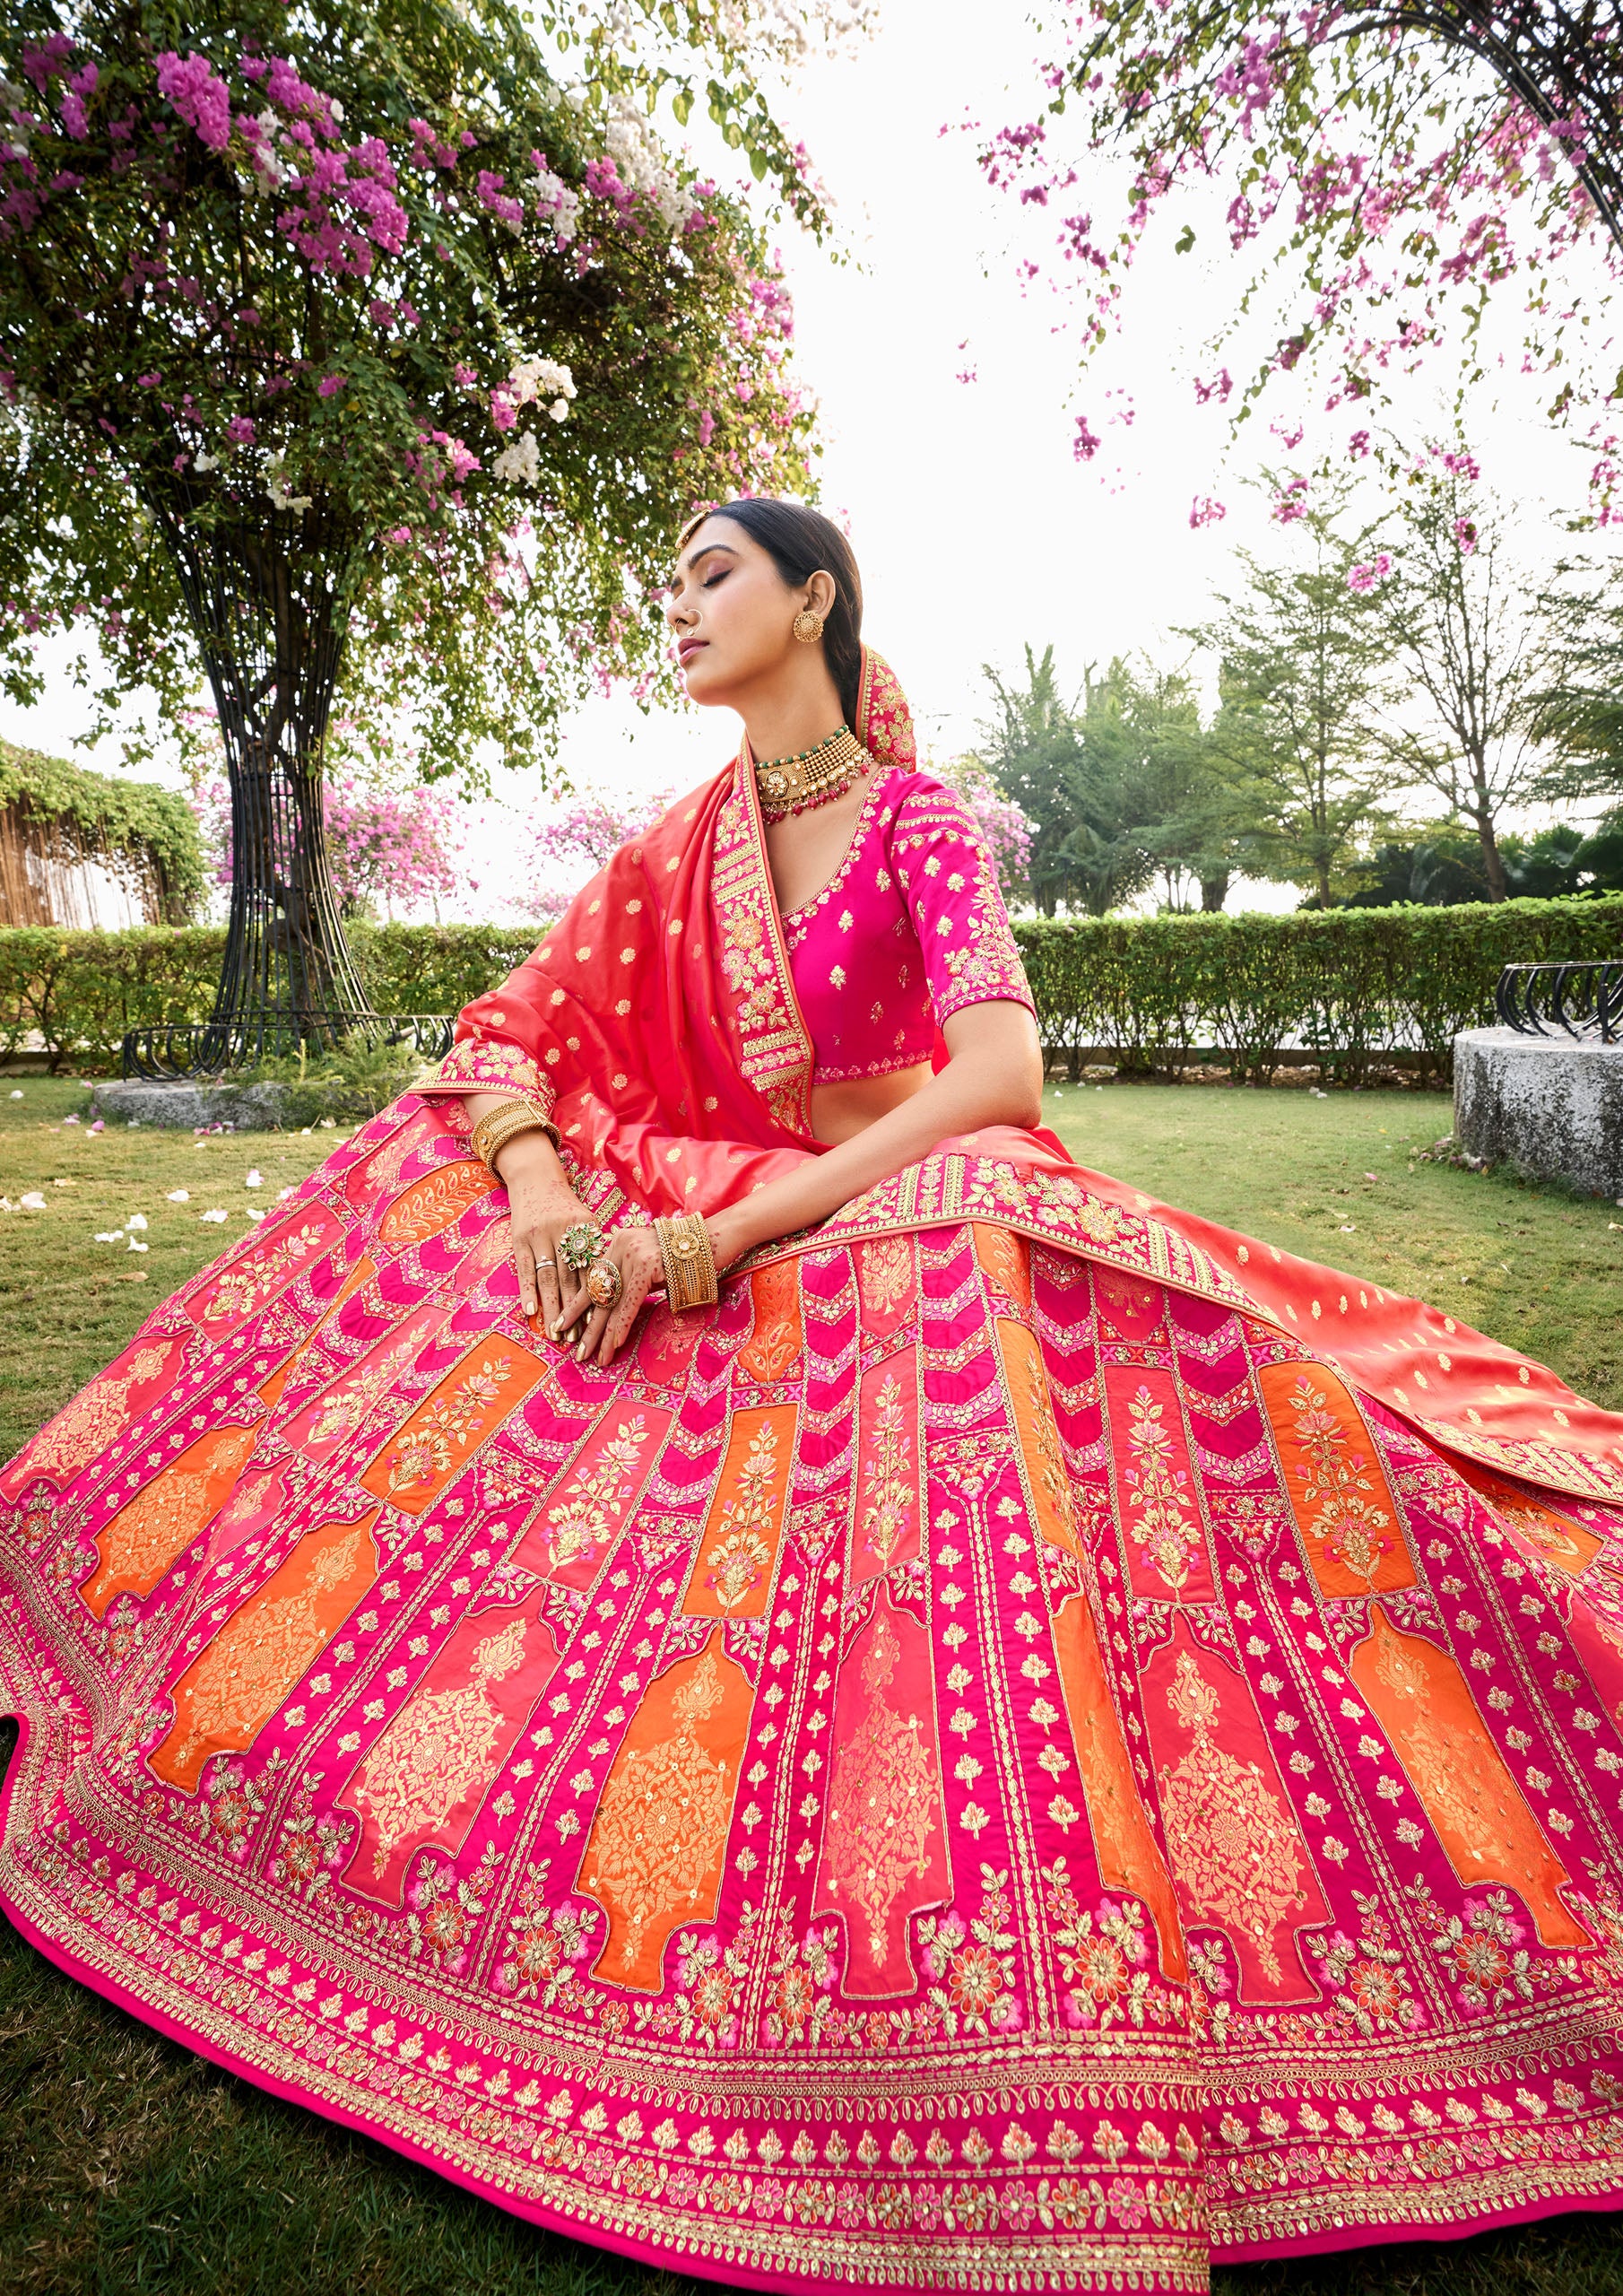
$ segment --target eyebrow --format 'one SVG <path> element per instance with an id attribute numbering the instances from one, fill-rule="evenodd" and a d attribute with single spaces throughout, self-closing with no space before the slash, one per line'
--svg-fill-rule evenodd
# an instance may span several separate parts
<path id="1" fill-rule="evenodd" d="M 702 560 L 718 551 L 734 555 L 738 554 L 734 546 L 717 541 L 706 545 L 690 555 L 686 563 L 686 572 L 692 573 Z M 679 561 L 671 587 L 673 590 L 682 578 L 683 566 Z"/>

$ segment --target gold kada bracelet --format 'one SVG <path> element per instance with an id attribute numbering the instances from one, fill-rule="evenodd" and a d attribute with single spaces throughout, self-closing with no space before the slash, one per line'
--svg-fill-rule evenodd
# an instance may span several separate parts
<path id="1" fill-rule="evenodd" d="M 558 1129 L 546 1114 L 525 1099 L 511 1099 L 504 1101 L 476 1122 L 470 1135 L 473 1152 L 494 1172 L 494 1156 L 511 1140 L 528 1131 L 542 1130 L 547 1134 L 555 1147 L 560 1145 Z"/>
<path id="2" fill-rule="evenodd" d="M 702 1215 L 694 1213 L 656 1218 L 654 1226 L 664 1270 L 668 1303 L 673 1312 L 716 1303 L 718 1294 L 718 1277 L 713 1251 Z"/>

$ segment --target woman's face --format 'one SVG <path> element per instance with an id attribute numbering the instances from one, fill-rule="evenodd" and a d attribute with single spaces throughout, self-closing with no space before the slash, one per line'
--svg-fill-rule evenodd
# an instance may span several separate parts
<path id="1" fill-rule="evenodd" d="M 807 604 L 824 613 L 834 596 L 831 577 L 817 573 L 803 589 L 787 587 L 770 555 L 738 524 L 718 514 L 704 520 L 681 548 L 666 598 L 665 610 L 689 696 L 703 706 L 733 703 L 770 680 L 800 648 L 792 632 L 794 616 Z"/>

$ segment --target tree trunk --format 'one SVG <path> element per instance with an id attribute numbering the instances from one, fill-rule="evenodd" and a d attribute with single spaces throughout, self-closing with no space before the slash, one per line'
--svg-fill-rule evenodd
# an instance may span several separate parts
<path id="1" fill-rule="evenodd" d="M 369 1012 L 366 996 L 348 949 L 329 871 L 324 813 L 323 751 L 343 641 L 343 577 L 351 542 L 284 511 L 270 511 L 253 529 L 210 526 L 156 506 L 191 617 L 218 713 L 230 791 L 231 883 L 227 948 L 213 1013 L 197 1048 L 200 1067 L 239 1065 L 308 1043 L 332 1045 Z"/>
<path id="2" fill-rule="evenodd" d="M 1476 814 L 1476 823 L 1490 901 L 1504 901 L 1508 896 L 1508 882 L 1497 844 L 1495 826 L 1491 815 L 1486 813 Z"/>
<path id="3" fill-rule="evenodd" d="M 1224 908 L 1232 874 L 1227 867 L 1200 877 L 1201 908 L 1202 913 L 1212 914 L 1220 912 Z"/>

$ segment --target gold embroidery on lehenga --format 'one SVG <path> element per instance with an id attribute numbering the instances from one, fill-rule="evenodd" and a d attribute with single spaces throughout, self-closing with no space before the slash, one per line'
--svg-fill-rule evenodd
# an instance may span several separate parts
<path id="1" fill-rule="evenodd" d="M 465 1159 L 438 1169 L 412 1184 L 386 1211 L 378 1227 L 381 1240 L 395 1248 L 422 1244 L 456 1224 L 472 1206 L 486 1198 L 501 1183 L 478 1161 Z"/>
<path id="2" fill-rule="evenodd" d="M 82 1593 L 96 1616 L 118 1587 L 147 1595 L 217 1512 L 236 1483 L 256 1441 L 257 1427 L 223 1429 L 156 1476 L 112 1518 L 99 1536 L 100 1565 Z"/>
<path id="3" fill-rule="evenodd" d="M 868 1549 L 881 1570 L 887 1569 L 907 1538 L 916 1511 L 913 1446 L 907 1431 L 907 1415 L 901 1386 L 894 1376 L 886 1376 L 880 1387 L 870 1434 L 872 1439 L 862 1467 L 862 1509 L 857 1545 Z"/>
<path id="4" fill-rule="evenodd" d="M 1196 1913 L 1249 1937 L 1270 1981 L 1278 1984 L 1282 1974 L 1274 1943 L 1275 1931 L 1287 1914 L 1306 1906 L 1303 1871 L 1293 1824 L 1257 1764 L 1244 1765 L 1211 1738 L 1220 1704 L 1216 1689 L 1203 1679 L 1192 1654 L 1180 1649 L 1167 1701 L 1179 1725 L 1193 1734 L 1193 1744 L 1161 1782 L 1162 1813 L 1173 1869 Z"/>
<path id="5" fill-rule="evenodd" d="M 628 1743 L 605 1785 L 595 1817 L 583 1876 L 584 1886 L 610 1909 L 619 1932 L 616 1975 L 629 1983 L 647 1933 L 680 1907 L 696 1908 L 729 1822 L 733 1788 L 725 1761 L 716 1760 L 699 1741 L 695 1732 L 722 1704 L 724 1690 L 715 1653 L 708 1645 L 671 1700 L 674 1733 L 643 1749 Z"/>
<path id="6" fill-rule="evenodd" d="M 1176 1465 L 1172 1431 L 1164 1424 L 1164 1405 L 1142 1385 L 1130 1401 L 1131 1426 L 1126 1439 L 1135 1464 L 1125 1477 L 1134 1516 L 1131 1532 L 1167 1587 L 1179 1598 L 1188 1581 L 1193 1561 L 1204 1553 L 1204 1533 L 1193 1509 L 1186 1473 Z"/>
<path id="7" fill-rule="evenodd" d="M 864 1309 L 868 1318 L 878 1321 L 888 1318 L 909 1295 L 913 1283 L 913 1257 L 911 1239 L 905 1234 L 874 1239 L 858 1248 L 858 1274 Z"/>
<path id="8" fill-rule="evenodd" d="M 759 1618 L 767 1606 L 786 1501 L 795 1420 L 794 1406 L 780 1405 L 759 1410 L 734 1412 L 729 1429 L 727 1445 L 681 1606 L 684 1614 Z"/>
<path id="9" fill-rule="evenodd" d="M 369 1533 L 376 1513 L 352 1526 L 332 1525 L 329 1543 L 295 1550 L 264 1588 L 229 1618 L 175 1687 L 176 1721 L 150 1761 L 155 1774 L 190 1789 L 212 1752 L 247 1747 L 330 1638 L 335 1623 L 334 1599 L 374 1553 Z M 296 1580 L 285 1592 L 276 1591 L 284 1573 Z M 323 1534 L 308 1534 L 307 1541 L 320 1541 Z"/>
<path id="10" fill-rule="evenodd" d="M 161 1344 L 139 1348 L 121 1374 L 94 1381 L 72 1400 L 40 1433 L 25 1461 L 28 1472 L 68 1480 L 123 1432 L 129 1419 L 129 1397 L 133 1391 L 156 1376 L 164 1368 L 168 1349 Z"/>
<path id="11" fill-rule="evenodd" d="M 202 1325 L 239 1322 L 265 1304 L 308 1263 L 327 1250 L 337 1239 L 334 1222 L 325 1221 L 308 1223 L 298 1231 L 275 1238 L 263 1251 L 224 1271 L 201 1301 L 192 1304 L 192 1311 Z"/>
<path id="12" fill-rule="evenodd" d="M 891 1908 L 906 1879 L 925 1875 L 938 1824 L 936 1765 L 914 1712 L 903 1717 L 884 1698 L 900 1655 L 899 1642 L 887 1613 L 880 1611 L 862 1664 L 861 1681 L 870 1703 L 863 1722 L 835 1751 L 823 1865 L 829 1894 L 842 1894 L 865 1920 L 872 1962 L 884 1961 Z"/>
<path id="13" fill-rule="evenodd" d="M 1343 1383 L 1320 1367 L 1306 1370 L 1298 1363 L 1263 1366 L 1259 1378 L 1305 1554 L 1321 1590 L 1337 1596 L 1396 1589 L 1415 1583 L 1393 1498 L 1362 1417 Z"/>
<path id="14" fill-rule="evenodd" d="M 370 1809 L 378 1831 L 372 1867 L 376 1876 L 385 1874 L 395 1847 L 414 1833 L 441 1827 L 471 1790 L 482 1783 L 504 1720 L 488 1685 L 512 1674 L 525 1660 L 526 1622 L 521 1616 L 477 1644 L 473 1654 L 470 1679 L 464 1683 L 421 1694 L 409 1701 L 386 1730 L 364 1762 L 352 1794 L 356 1805 Z"/>
<path id="15" fill-rule="evenodd" d="M 547 1510 L 545 1538 L 551 1569 L 555 1571 L 596 1548 L 621 1526 L 628 1494 L 635 1486 L 650 1431 L 642 1413 L 637 1413 L 621 1421 L 613 1434 L 603 1442 L 588 1468 L 566 1487 L 563 1496 Z"/>

